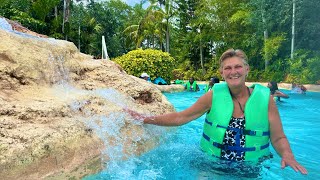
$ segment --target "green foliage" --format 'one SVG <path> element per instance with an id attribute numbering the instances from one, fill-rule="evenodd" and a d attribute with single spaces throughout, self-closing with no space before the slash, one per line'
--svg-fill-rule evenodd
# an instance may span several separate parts
<path id="1" fill-rule="evenodd" d="M 258 70 L 259 69 L 251 69 L 249 73 L 248 72 L 248 76 L 246 80 L 250 82 L 257 82 L 261 81 L 261 79 L 263 72 Z"/>
<path id="2" fill-rule="evenodd" d="M 280 71 L 272 71 L 268 70 L 264 72 L 263 71 L 261 78 L 262 79 L 266 81 L 271 81 L 282 82 L 284 78 L 285 75 L 284 72 Z M 257 79 L 260 81 L 262 80 Z"/>
<path id="3" fill-rule="evenodd" d="M 212 76 L 219 76 L 218 64 L 214 61 L 227 49 L 232 48 L 245 50 L 251 70 L 248 77 L 248 81 L 270 81 L 270 80 L 291 82 L 310 83 L 320 82 L 319 73 L 319 52 L 320 43 L 319 39 L 320 25 L 318 13 L 320 6 L 320 0 L 295 0 L 296 5 L 295 28 L 295 59 L 288 59 L 291 52 L 292 10 L 293 0 L 276 1 L 272 0 L 168 0 L 154 0 L 146 10 L 142 4 L 148 0 L 144 0 L 132 7 L 120 0 L 100 1 L 93 0 L 89 1 L 85 0 L 71 1 L 69 21 L 65 23 L 64 33 L 62 33 L 63 11 L 63 0 L 0 0 L 0 16 L 17 21 L 30 30 L 53 37 L 72 41 L 84 53 L 99 56 L 101 52 L 101 35 L 105 36 L 109 57 L 113 58 L 124 54 L 137 47 L 170 50 L 170 55 L 174 58 L 178 68 L 173 71 L 175 77 L 181 79 L 187 79 L 192 76 L 198 80 L 207 80 Z M 151 74 L 152 69 L 143 69 Z M 206 71 L 206 75 L 202 75 L 202 68 Z M 157 64 L 158 68 L 163 66 Z"/>
<path id="4" fill-rule="evenodd" d="M 12 20 L 16 21 L 20 23 L 25 27 L 32 29 L 33 31 L 41 29 L 45 27 L 46 27 L 46 23 L 38 19 L 34 18 L 30 12 L 29 12 L 31 8 L 32 4 L 29 0 L 2 0 L 0 4 L 0 16 L 3 16 L 11 20 Z"/>
<path id="5" fill-rule="evenodd" d="M 247 25 L 249 23 L 248 20 L 249 16 L 250 18 L 250 13 L 246 10 L 242 10 L 242 9 L 238 11 L 235 14 L 234 13 L 230 19 L 230 22 L 235 23 L 239 22 L 240 23 L 243 25 Z"/>
<path id="6" fill-rule="evenodd" d="M 318 81 L 320 80 L 320 69 L 319 71 L 320 63 L 320 56 L 318 51 L 318 53 L 310 51 L 304 50 L 297 50 L 295 54 L 295 58 L 291 60 L 292 59 L 288 59 L 290 66 L 286 80 L 287 82 L 306 83 L 314 84 Z"/>
<path id="7" fill-rule="evenodd" d="M 278 55 L 278 53 L 283 41 L 285 40 L 285 36 L 282 34 L 280 35 L 268 38 L 265 43 L 264 46 L 263 52 L 263 56 L 266 61 L 269 61 L 274 57 Z"/>
<path id="8" fill-rule="evenodd" d="M 0 3 L 0 15 L 5 17 L 11 19 L 11 17 L 17 15 L 17 13 L 22 12 L 28 12 L 32 4 L 31 3 L 29 0 L 1 0 Z"/>
<path id="9" fill-rule="evenodd" d="M 137 50 L 133 50 L 122 56 L 118 57 L 114 59 L 113 60 L 121 66 L 128 74 L 133 75 L 138 77 L 142 74 L 141 73 L 145 72 L 149 74 L 151 79 L 153 79 L 159 76 L 166 80 L 166 81 L 170 81 L 171 80 L 173 76 L 172 72 L 175 67 L 175 62 L 174 58 L 169 55 L 169 53 L 163 52 L 159 50 L 147 49 L 145 50 L 139 49 Z"/>
<path id="10" fill-rule="evenodd" d="M 296 48 L 299 49 L 306 49 L 314 51 L 318 51 L 320 47 L 320 43 L 319 39 L 320 35 L 320 24 L 319 17 L 320 1 L 318 0 L 295 0 L 296 2 L 296 27 L 295 25 L 296 31 Z"/>
<path id="11" fill-rule="evenodd" d="M 29 28 L 27 29 L 32 29 L 34 31 L 39 32 L 40 30 L 45 28 L 47 24 L 46 23 L 39 20 L 33 18 L 26 13 L 21 11 L 15 10 L 17 9 L 12 9 L 14 15 L 10 17 L 12 18 L 9 19 L 16 21 L 20 23 L 25 27 Z"/>
<path id="12" fill-rule="evenodd" d="M 195 80 L 207 81 L 208 80 L 212 77 L 219 77 L 217 78 L 221 79 L 221 77 L 218 65 L 214 63 L 213 59 L 211 62 L 204 64 L 206 71 L 205 75 L 202 74 L 202 70 L 201 69 L 195 70 L 193 66 L 191 66 L 191 62 L 190 61 L 186 61 L 180 64 L 179 67 L 179 68 L 173 70 L 174 79 L 188 79 L 191 77 L 195 78 Z"/>
<path id="13" fill-rule="evenodd" d="M 173 79 L 184 79 L 184 73 L 183 69 L 175 69 L 172 71 L 173 77 Z"/>
<path id="14" fill-rule="evenodd" d="M 123 32 L 123 33 L 126 38 L 126 45 L 130 47 L 131 46 L 134 44 L 136 48 L 137 49 L 141 47 L 146 48 L 162 49 L 163 47 L 164 38 L 166 29 L 165 23 L 163 22 L 165 17 L 165 14 L 161 8 L 156 4 L 151 4 L 146 10 L 142 10 L 143 16 L 139 18 L 139 20 L 137 24 L 130 24 Z M 134 13 L 141 13 L 141 9 L 136 7 Z"/>
<path id="15" fill-rule="evenodd" d="M 39 1 L 35 1 L 32 5 L 32 10 L 37 18 L 42 21 L 43 21 L 44 23 L 45 19 L 54 8 L 56 6 L 59 4 L 60 0 L 37 0 Z"/>

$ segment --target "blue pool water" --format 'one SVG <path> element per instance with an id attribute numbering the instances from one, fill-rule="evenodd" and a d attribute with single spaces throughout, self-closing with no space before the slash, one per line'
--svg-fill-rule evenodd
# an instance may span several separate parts
<path id="1" fill-rule="evenodd" d="M 145 180 L 154 179 L 232 179 L 313 179 L 320 179 L 320 133 L 319 129 L 320 125 L 320 93 L 309 92 L 305 95 L 297 94 L 290 94 L 289 91 L 281 90 L 290 95 L 290 98 L 277 103 L 282 120 L 284 130 L 297 160 L 306 167 L 309 173 L 308 175 L 301 175 L 288 167 L 284 169 L 280 169 L 280 158 L 271 146 L 270 150 L 275 155 L 270 159 L 258 165 L 243 165 L 236 163 L 227 163 L 210 159 L 199 148 L 199 143 L 202 132 L 202 128 L 204 120 L 204 116 L 185 125 L 179 127 L 174 131 L 166 134 L 161 140 L 158 147 L 138 157 L 132 157 L 127 160 L 113 162 L 108 168 L 97 174 L 83 178 L 88 180 L 99 179 L 141 179 Z M 165 93 L 165 95 L 178 111 L 184 110 L 194 103 L 204 93 L 202 89 L 200 92 Z"/>

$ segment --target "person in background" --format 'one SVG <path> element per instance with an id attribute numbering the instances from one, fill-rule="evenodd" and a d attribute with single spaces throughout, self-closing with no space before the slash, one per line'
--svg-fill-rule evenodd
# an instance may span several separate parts
<path id="1" fill-rule="evenodd" d="M 272 81 L 270 82 L 269 82 L 267 86 L 270 90 L 271 95 L 274 97 L 279 101 L 280 101 L 280 98 L 288 98 L 290 97 L 286 94 L 280 91 L 279 91 L 277 83 L 278 82 Z"/>
<path id="2" fill-rule="evenodd" d="M 209 84 L 207 84 L 204 90 L 206 91 L 204 92 L 207 92 L 211 90 L 212 90 L 213 87 L 215 83 L 219 83 L 220 82 L 219 78 L 215 77 L 211 77 L 213 78 L 210 78 Z"/>
<path id="3" fill-rule="evenodd" d="M 172 83 L 175 84 L 184 84 L 184 81 L 182 80 L 177 79 Z"/>
<path id="4" fill-rule="evenodd" d="M 303 93 L 306 93 L 307 89 L 305 86 L 301 85 L 299 85 L 299 86 Z"/>
<path id="5" fill-rule="evenodd" d="M 200 117 L 207 112 L 204 124 L 203 132 L 200 144 L 202 150 L 210 156 L 229 161 L 240 161 L 258 162 L 271 155 L 269 148 L 270 141 L 274 148 L 281 158 L 281 168 L 289 166 L 297 172 L 301 172 L 303 174 L 307 174 L 307 170 L 297 162 L 292 152 L 287 138 L 284 133 L 278 109 L 268 88 L 257 84 L 248 88 L 245 83 L 249 70 L 249 66 L 247 62 L 247 58 L 244 52 L 240 50 L 229 49 L 223 53 L 220 59 L 220 72 L 226 83 L 219 83 L 214 85 L 213 89 L 202 96 L 190 107 L 180 112 L 175 112 L 153 116 L 141 114 L 128 109 L 123 109 L 135 119 L 139 120 L 146 124 L 151 124 L 163 126 L 179 126 L 187 123 Z"/>
<path id="6" fill-rule="evenodd" d="M 153 80 L 153 83 L 159 85 L 168 85 L 168 84 L 163 78 L 158 76 L 158 77 Z"/>
<path id="7" fill-rule="evenodd" d="M 296 84 L 297 83 L 292 83 L 291 93 L 305 94 L 307 90 L 307 88 L 305 86 Z"/>
<path id="8" fill-rule="evenodd" d="M 150 76 L 146 73 L 144 71 L 144 74 L 143 72 L 139 78 L 145 79 L 145 80 L 150 82 L 151 80 L 150 81 Z"/>
<path id="9" fill-rule="evenodd" d="M 189 81 L 188 81 L 185 86 L 185 90 L 190 91 L 195 91 L 195 92 L 200 90 L 200 89 L 196 81 L 195 82 L 193 77 L 191 77 L 190 79 L 189 77 Z"/>

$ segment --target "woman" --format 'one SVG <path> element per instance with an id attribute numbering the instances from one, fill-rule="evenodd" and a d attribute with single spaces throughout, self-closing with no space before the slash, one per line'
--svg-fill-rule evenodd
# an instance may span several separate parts
<path id="1" fill-rule="evenodd" d="M 283 131 L 282 125 L 277 108 L 268 88 L 264 87 L 260 85 L 256 85 L 252 88 L 245 85 L 245 81 L 249 71 L 249 67 L 247 63 L 247 58 L 243 51 L 230 49 L 223 53 L 220 59 L 220 72 L 226 83 L 215 84 L 212 91 L 208 92 L 198 99 L 196 103 L 184 111 L 155 116 L 145 116 L 130 110 L 127 110 L 135 119 L 142 119 L 144 123 L 166 126 L 176 126 L 185 124 L 199 117 L 207 112 L 207 116 L 204 125 L 203 136 L 201 140 L 201 149 L 211 156 L 216 156 L 223 159 L 234 161 L 256 161 L 270 154 L 268 146 L 270 139 L 274 148 L 282 158 L 281 163 L 281 167 L 291 166 L 295 171 L 299 171 L 303 174 L 307 174 L 307 170 L 296 161 L 292 152 L 288 141 Z"/>
<path id="2" fill-rule="evenodd" d="M 269 85 L 267 85 L 270 90 L 270 92 L 272 96 L 277 98 L 278 101 L 280 101 L 280 97 L 285 98 L 289 98 L 289 96 L 287 94 L 283 93 L 280 91 L 279 91 L 277 83 L 273 81 L 272 81 L 267 84 Z"/>

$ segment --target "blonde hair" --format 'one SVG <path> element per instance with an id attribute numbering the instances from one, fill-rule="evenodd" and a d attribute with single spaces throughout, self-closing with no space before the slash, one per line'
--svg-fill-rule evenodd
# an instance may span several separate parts
<path id="1" fill-rule="evenodd" d="M 244 65 L 248 66 L 247 59 L 248 59 L 246 55 L 242 50 L 238 49 L 234 50 L 235 49 L 229 49 L 225 51 L 221 56 L 219 60 L 220 64 L 220 69 L 222 69 L 223 63 L 226 59 L 234 57 L 238 57 L 243 61 Z"/>

